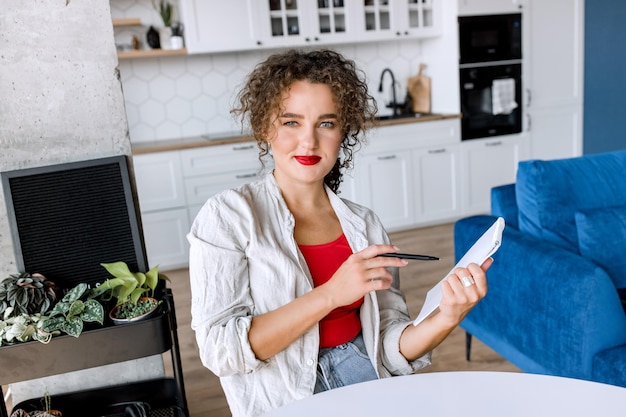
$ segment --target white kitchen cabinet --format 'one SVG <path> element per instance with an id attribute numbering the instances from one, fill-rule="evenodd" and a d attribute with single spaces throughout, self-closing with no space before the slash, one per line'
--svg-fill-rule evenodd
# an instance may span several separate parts
<path id="1" fill-rule="evenodd" d="M 223 3 L 212 0 L 179 0 L 182 20 L 185 27 L 186 44 L 189 54 L 247 50 L 265 48 L 316 46 L 386 40 L 400 38 L 419 38 L 439 35 L 442 31 L 441 0 L 231 0 Z"/>
<path id="2" fill-rule="evenodd" d="M 367 146 L 355 161 L 354 178 L 355 187 L 354 200 L 374 210 L 388 231 L 392 231 L 450 220 L 459 217 L 461 213 L 459 181 L 459 158 L 460 126 L 459 118 L 384 127 L 377 128 Z"/>
<path id="3" fill-rule="evenodd" d="M 188 217 L 187 209 L 184 207 L 181 208 L 143 213 L 142 219 L 146 250 L 150 267 L 158 265 L 161 271 L 185 267 L 188 265 L 188 260 L 189 254 L 186 236 L 190 229 L 190 223 Z"/>
<path id="4" fill-rule="evenodd" d="M 444 145 L 413 150 L 413 183 L 417 223 L 426 223 L 437 222 L 445 219 L 454 219 L 460 216 L 461 212 L 460 183 L 460 145 Z"/>
<path id="5" fill-rule="evenodd" d="M 356 188 L 356 202 L 370 208 L 378 215 L 386 229 L 390 231 L 405 228 L 415 223 L 414 193 L 411 174 L 412 164 L 411 149 L 400 149 L 391 151 L 364 155 L 359 159 L 355 174 L 357 179 Z"/>
<path id="6" fill-rule="evenodd" d="M 161 270 L 166 270 L 180 267 L 186 265 L 188 261 L 188 250 L 185 236 L 189 230 L 189 222 L 186 210 L 187 203 L 185 193 L 179 152 L 173 151 L 138 155 L 133 158 L 134 171 L 141 214 L 146 250 L 149 263 L 152 267 L 158 265 Z"/>
<path id="7" fill-rule="evenodd" d="M 359 17 L 363 19 L 362 23 L 357 22 L 363 40 L 379 40 L 403 38 L 419 38 L 439 35 L 442 29 L 441 16 L 441 2 L 437 0 L 364 0 L 357 2 L 362 6 Z"/>
<path id="8" fill-rule="evenodd" d="M 583 84 L 584 54 L 584 0 L 527 0 L 523 21 L 525 37 L 524 60 L 527 64 L 524 69 L 525 83 L 528 87 L 527 94 L 528 128 L 532 141 L 532 158 L 543 159 L 562 158 L 582 155 Z"/>
<path id="9" fill-rule="evenodd" d="M 491 189 L 496 186 L 515 182 L 518 164 L 521 160 L 528 159 L 528 135 L 520 134 L 521 135 L 500 136 L 493 138 L 464 141 L 461 145 L 463 158 L 461 162 L 462 176 L 462 184 L 463 214 L 467 215 L 491 213 Z"/>
<path id="10" fill-rule="evenodd" d="M 253 49 L 257 47 L 258 37 L 255 31 L 255 21 L 258 17 L 252 14 L 252 5 L 257 0 L 233 0 L 217 2 L 213 0 L 179 0 L 179 8 L 184 26 L 186 47 L 190 54 L 197 53 L 220 52 Z"/>
<path id="11" fill-rule="evenodd" d="M 182 170 L 180 158 L 178 152 L 161 152 L 157 153 L 138 155 L 133 158 L 134 172 L 137 185 L 137 190 L 140 207 L 142 213 L 173 208 L 183 207 L 186 205 L 186 201 L 182 179 Z"/>
<path id="12" fill-rule="evenodd" d="M 270 0 L 254 2 L 254 11 L 258 44 L 263 47 L 285 47 L 315 45 L 323 45 L 339 43 L 353 42 L 358 40 L 354 18 L 354 11 L 355 2 L 346 0 Z"/>
<path id="13" fill-rule="evenodd" d="M 230 189 L 259 179 L 274 166 L 269 158 L 265 158 L 265 167 L 262 166 L 258 158 L 259 149 L 254 141 L 191 149 L 181 151 L 181 156 L 183 168 L 183 179 L 187 201 L 188 216 L 191 223 L 194 220 L 199 210 L 208 198 L 226 189 Z"/>

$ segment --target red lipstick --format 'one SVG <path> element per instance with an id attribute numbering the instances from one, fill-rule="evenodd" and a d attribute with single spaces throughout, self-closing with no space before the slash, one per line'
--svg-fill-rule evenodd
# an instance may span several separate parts
<path id="1" fill-rule="evenodd" d="M 321 159 L 321 157 L 319 156 L 314 155 L 311 155 L 307 156 L 296 156 L 294 157 L 300 164 L 309 166 L 317 164 Z"/>

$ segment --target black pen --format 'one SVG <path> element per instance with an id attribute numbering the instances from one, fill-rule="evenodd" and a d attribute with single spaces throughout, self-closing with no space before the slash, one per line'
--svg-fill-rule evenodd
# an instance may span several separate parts
<path id="1" fill-rule="evenodd" d="M 399 253 L 384 253 L 377 256 L 390 257 L 395 257 L 403 259 L 422 260 L 426 261 L 430 261 L 439 260 L 439 258 L 437 257 L 426 255 L 413 254 Z"/>

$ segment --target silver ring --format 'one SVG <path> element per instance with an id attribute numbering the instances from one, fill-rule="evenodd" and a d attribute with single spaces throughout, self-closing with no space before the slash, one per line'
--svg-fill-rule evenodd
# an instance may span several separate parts
<path id="1" fill-rule="evenodd" d="M 469 287 L 475 283 L 473 279 L 469 276 L 463 276 L 465 277 L 461 277 L 460 280 L 462 284 L 465 288 Z"/>

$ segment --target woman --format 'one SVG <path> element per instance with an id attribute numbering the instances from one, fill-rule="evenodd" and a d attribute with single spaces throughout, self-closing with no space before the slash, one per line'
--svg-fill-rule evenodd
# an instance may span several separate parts
<path id="1" fill-rule="evenodd" d="M 253 70 L 239 96 L 239 107 L 233 111 L 249 123 L 262 154 L 271 153 L 275 169 L 263 179 L 211 197 L 199 213 L 190 231 L 190 274 L 192 294 L 192 320 L 203 364 L 219 376 L 233 416 L 254 416 L 293 401 L 335 387 L 388 376 L 410 374 L 430 364 L 430 353 L 458 324 L 487 291 L 485 272 L 492 261 L 455 270 L 443 286 L 443 298 L 438 312 L 414 327 L 399 287 L 398 269 L 408 264 L 402 259 L 377 255 L 396 252 L 377 216 L 366 208 L 337 197 L 342 169 L 350 165 L 353 151 L 377 109 L 353 63 L 332 50 L 306 52 L 290 51 L 271 56 Z"/>

